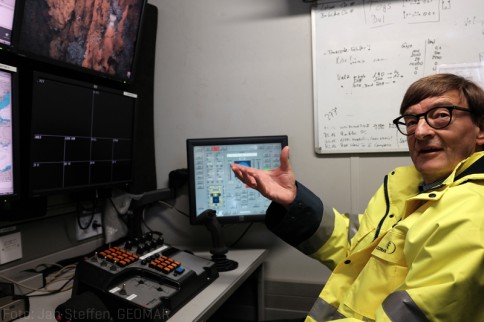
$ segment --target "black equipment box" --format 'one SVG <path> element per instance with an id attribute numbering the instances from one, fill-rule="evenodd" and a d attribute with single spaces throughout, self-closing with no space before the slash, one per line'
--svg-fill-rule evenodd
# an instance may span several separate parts
<path id="1" fill-rule="evenodd" d="M 59 306 L 56 311 L 56 320 L 63 321 L 89 320 L 94 321 L 123 321 L 130 320 L 154 322 L 165 321 L 191 299 L 218 277 L 218 272 L 213 261 L 192 254 L 164 244 L 162 237 L 149 233 L 142 237 L 128 241 L 120 246 L 111 247 L 94 254 L 77 265 L 72 296 L 71 300 Z"/>

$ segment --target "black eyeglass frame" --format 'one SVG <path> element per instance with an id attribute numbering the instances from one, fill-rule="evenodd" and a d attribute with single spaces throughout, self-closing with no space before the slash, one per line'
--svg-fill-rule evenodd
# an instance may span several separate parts
<path id="1" fill-rule="evenodd" d="M 427 124 L 431 127 L 435 129 L 442 129 L 448 127 L 452 121 L 453 114 L 453 110 L 457 110 L 467 112 L 472 114 L 474 112 L 469 109 L 453 105 L 448 106 L 436 106 L 423 113 L 415 114 L 410 114 L 402 115 L 394 119 L 391 123 L 395 124 L 399 132 L 404 135 L 407 136 L 413 135 L 416 132 L 408 133 L 406 131 L 406 127 L 407 127 L 406 123 L 400 121 L 406 117 L 414 117 L 418 122 L 423 116 Z M 448 110 L 450 116 L 448 123 L 440 127 L 436 127 L 429 123 L 427 117 L 429 113 L 438 109 L 442 109 L 442 108 Z M 405 131 L 400 128 L 400 125 L 404 127 Z"/>

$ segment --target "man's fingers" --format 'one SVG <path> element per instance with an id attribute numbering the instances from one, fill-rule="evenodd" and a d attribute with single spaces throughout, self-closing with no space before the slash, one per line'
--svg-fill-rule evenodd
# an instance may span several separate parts
<path id="1" fill-rule="evenodd" d="M 280 167 L 282 171 L 286 171 L 290 168 L 289 157 L 289 146 L 287 146 L 283 148 L 280 155 Z"/>
<path id="2" fill-rule="evenodd" d="M 257 186 L 257 182 L 253 174 L 248 171 L 243 171 L 244 177 L 244 183 L 245 183 L 251 187 L 254 188 L 258 187 Z"/>
<path id="3" fill-rule="evenodd" d="M 236 177 L 244 183 L 253 188 L 257 187 L 256 179 L 254 179 L 253 175 L 249 170 L 247 167 L 243 167 L 238 165 L 231 165 L 232 169 Z"/>

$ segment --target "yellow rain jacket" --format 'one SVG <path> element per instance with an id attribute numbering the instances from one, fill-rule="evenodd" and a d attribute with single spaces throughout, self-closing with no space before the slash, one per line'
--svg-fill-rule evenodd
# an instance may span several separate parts
<path id="1" fill-rule="evenodd" d="M 349 216 L 323 206 L 323 202 L 298 182 L 298 193 L 295 201 L 287 210 L 274 203 L 267 210 L 266 225 L 277 235 L 306 254 L 320 261 L 333 271 L 305 321 L 394 321 L 403 322 L 422 321 L 475 322 L 484 321 L 484 152 L 478 152 L 460 163 L 446 179 L 425 189 L 419 188 L 422 178 L 413 166 L 397 168 L 385 177 L 383 184 L 372 198 L 364 214 L 359 216 Z"/>

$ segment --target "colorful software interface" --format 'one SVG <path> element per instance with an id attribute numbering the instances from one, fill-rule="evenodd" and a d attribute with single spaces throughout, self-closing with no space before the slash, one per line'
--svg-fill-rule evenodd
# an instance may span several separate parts
<path id="1" fill-rule="evenodd" d="M 280 153 L 282 148 L 280 143 L 259 143 L 257 144 L 237 144 L 210 146 L 195 146 L 194 151 L 196 209 L 197 215 L 208 209 L 212 209 L 216 211 L 218 217 L 229 216 L 245 216 L 265 214 L 270 201 L 255 190 L 248 187 L 236 178 L 229 165 L 234 163 L 261 169 L 272 169 L 278 167 L 280 163 Z"/>
<path id="2" fill-rule="evenodd" d="M 13 194 L 13 171 L 12 164 L 13 160 L 12 153 L 12 123 L 11 86 L 11 75 L 12 74 L 0 71 L 0 195 Z"/>

